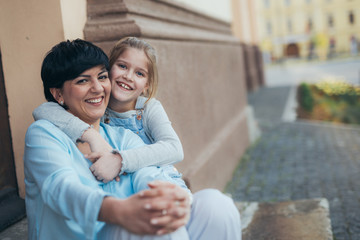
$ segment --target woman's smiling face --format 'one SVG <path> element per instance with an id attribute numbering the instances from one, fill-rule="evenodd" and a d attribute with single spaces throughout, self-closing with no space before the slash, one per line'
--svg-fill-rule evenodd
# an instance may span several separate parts
<path id="1" fill-rule="evenodd" d="M 68 111 L 88 124 L 98 124 L 105 111 L 109 100 L 111 89 L 111 84 L 108 75 L 108 71 L 102 66 L 100 65 L 89 69 L 80 74 L 79 76 L 72 80 L 66 81 L 61 89 L 52 88 L 51 91 L 57 101 L 59 102 L 63 101 L 66 106 Z"/>

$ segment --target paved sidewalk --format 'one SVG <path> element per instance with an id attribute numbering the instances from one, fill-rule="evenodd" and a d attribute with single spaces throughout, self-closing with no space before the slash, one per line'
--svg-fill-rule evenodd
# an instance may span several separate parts
<path id="1" fill-rule="evenodd" d="M 329 202 L 333 234 L 336 240 L 360 240 L 360 127 L 308 121 L 282 122 L 281 118 L 286 99 L 291 87 L 277 87 L 275 88 L 264 88 L 248 96 L 249 104 L 254 107 L 255 116 L 258 120 L 262 131 L 262 136 L 247 152 L 243 157 L 227 189 L 236 201 L 251 201 L 268 202 L 325 197 Z"/>

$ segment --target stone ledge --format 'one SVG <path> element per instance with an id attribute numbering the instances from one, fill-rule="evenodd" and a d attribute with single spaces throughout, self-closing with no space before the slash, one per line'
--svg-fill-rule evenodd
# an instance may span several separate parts
<path id="1" fill-rule="evenodd" d="M 247 202 L 235 202 L 235 203 L 241 214 L 242 224 L 242 234 L 243 240 L 260 240 L 264 239 L 289 240 L 307 240 L 311 239 L 316 240 L 332 240 L 333 238 L 329 214 L 329 205 L 327 199 L 321 198 L 317 199 L 310 199 L 293 201 L 269 203 Z"/>
<path id="2" fill-rule="evenodd" d="M 84 31 L 85 39 L 97 43 L 107 41 L 116 41 L 125 36 L 129 35 L 153 39 L 162 39 L 182 41 L 189 41 L 212 42 L 226 44 L 239 44 L 241 41 L 232 35 L 230 23 L 219 20 L 200 13 L 195 10 L 181 6 L 174 1 L 164 0 L 125 0 L 121 1 L 117 0 L 106 0 L 102 1 L 88 0 L 88 19 Z"/>

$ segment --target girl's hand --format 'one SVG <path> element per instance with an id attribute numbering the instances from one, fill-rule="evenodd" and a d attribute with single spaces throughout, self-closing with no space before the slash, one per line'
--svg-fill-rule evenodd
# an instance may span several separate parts
<path id="1" fill-rule="evenodd" d="M 109 152 L 92 152 L 92 153 L 84 155 L 84 156 L 94 163 L 91 165 L 90 169 L 93 174 L 99 181 L 103 181 L 105 183 L 111 181 L 115 178 L 119 179 L 118 174 L 120 173 L 122 165 L 122 158 L 120 154 Z"/>
<path id="2" fill-rule="evenodd" d="M 101 181 L 108 182 L 115 178 L 116 181 L 120 181 L 120 177 L 118 175 L 121 169 L 122 165 L 122 159 L 121 155 L 117 154 L 118 159 L 114 158 L 115 155 L 111 154 L 112 148 L 109 143 L 106 142 L 99 132 L 92 128 L 88 128 L 83 134 L 81 138 L 82 141 L 87 142 L 90 146 L 92 153 L 85 155 L 84 156 L 94 163 L 90 168 L 93 174 L 97 179 Z"/>
<path id="3" fill-rule="evenodd" d="M 85 142 L 89 143 L 90 147 L 92 152 L 110 152 L 112 151 L 112 147 L 110 145 L 101 135 L 98 131 L 93 128 L 90 128 L 86 130 L 81 137 L 81 140 Z"/>

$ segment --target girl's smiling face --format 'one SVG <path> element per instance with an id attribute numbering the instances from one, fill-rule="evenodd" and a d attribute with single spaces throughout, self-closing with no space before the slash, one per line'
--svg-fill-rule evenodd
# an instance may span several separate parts
<path id="1" fill-rule="evenodd" d="M 109 106 L 112 110 L 119 112 L 123 112 L 135 109 L 136 101 L 139 96 L 148 88 L 148 78 L 149 74 L 148 69 L 148 60 L 146 55 L 144 51 L 133 48 L 127 48 L 118 58 L 114 64 L 111 68 L 110 72 L 111 84 L 112 88 L 110 101 Z"/>

